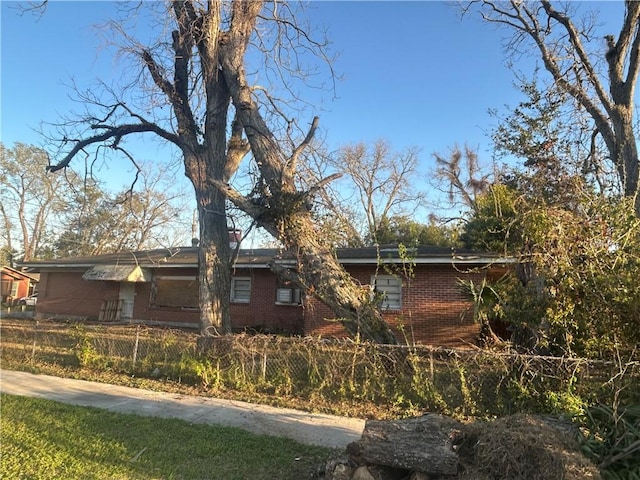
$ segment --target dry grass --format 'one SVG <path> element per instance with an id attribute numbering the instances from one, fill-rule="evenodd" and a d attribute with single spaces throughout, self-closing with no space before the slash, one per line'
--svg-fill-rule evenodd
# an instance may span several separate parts
<path id="1" fill-rule="evenodd" d="M 577 442 L 575 432 L 569 423 L 563 423 L 548 417 L 517 414 L 492 421 L 479 421 L 468 425 L 465 432 L 465 439 L 460 447 L 459 452 L 464 470 L 458 478 L 468 480 L 512 479 L 527 480 L 570 480 L 601 479 L 599 471 L 582 453 Z"/>

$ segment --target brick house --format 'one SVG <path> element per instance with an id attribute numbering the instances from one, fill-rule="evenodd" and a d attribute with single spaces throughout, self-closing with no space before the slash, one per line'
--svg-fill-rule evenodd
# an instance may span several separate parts
<path id="1" fill-rule="evenodd" d="M 28 270 L 40 273 L 39 296 L 36 313 L 38 317 L 137 323 L 178 327 L 197 328 L 199 319 L 197 247 L 177 247 L 165 249 L 29 262 L 23 264 Z M 476 281 L 503 269 L 497 256 L 468 251 L 453 251 L 449 248 L 421 246 L 400 255 L 398 247 L 337 249 L 337 257 L 348 272 L 363 285 L 382 296 L 381 308 L 384 316 L 397 333 L 400 340 L 434 345 L 457 346 L 475 343 L 479 328 L 465 312 L 469 306 L 457 283 L 459 278 L 472 278 Z M 332 321 L 332 312 L 324 305 L 291 285 L 281 282 L 269 269 L 268 262 L 272 260 L 295 267 L 294 259 L 275 249 L 240 249 L 232 272 L 231 299 L 231 315 L 234 331 L 258 331 L 299 335 L 344 336 L 346 332 L 338 322 Z"/>
<path id="2" fill-rule="evenodd" d="M 0 267 L 0 291 L 2 304 L 11 305 L 20 298 L 29 296 L 37 292 L 38 275 L 26 273 L 21 271 L 7 266 Z"/>

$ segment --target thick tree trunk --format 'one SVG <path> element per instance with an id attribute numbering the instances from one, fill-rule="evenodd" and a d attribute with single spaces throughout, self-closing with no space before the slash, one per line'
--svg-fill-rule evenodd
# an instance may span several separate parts
<path id="1" fill-rule="evenodd" d="M 199 282 L 200 334 L 206 336 L 225 334 L 231 333 L 231 321 L 229 307 L 231 277 L 230 264 L 230 251 L 226 213 L 226 198 L 223 192 L 216 188 L 208 181 L 217 163 L 219 169 L 224 169 L 224 161 L 210 161 L 206 155 L 185 155 L 186 174 L 193 184 L 197 203 L 200 231 L 198 256 Z M 222 178 L 222 173 L 218 173 L 218 178 Z M 218 147 L 224 149 L 224 143 Z M 212 159 L 217 158 L 213 154 Z"/>
<path id="2" fill-rule="evenodd" d="M 633 129 L 633 117 L 630 109 L 619 106 L 615 111 L 612 121 L 614 136 L 614 147 L 611 152 L 617 167 L 619 177 L 623 187 L 625 196 L 634 199 L 635 212 L 637 217 L 640 217 L 640 210 L 639 179 L 640 175 L 637 146 Z"/>
<path id="3" fill-rule="evenodd" d="M 203 336 L 226 334 L 231 333 L 231 322 L 229 304 L 231 279 L 230 266 L 230 252 L 227 223 L 225 212 L 225 198 L 218 192 L 208 192 L 208 196 L 198 195 L 198 208 L 200 228 L 200 243 L 198 252 L 199 280 L 200 332 Z"/>
<path id="4" fill-rule="evenodd" d="M 458 473 L 459 458 L 452 444 L 462 436 L 463 424 L 443 415 L 435 414 L 427 414 L 419 417 L 390 421 L 367 420 L 361 439 L 348 445 L 346 450 L 352 460 L 357 464 L 373 464 L 420 472 L 436 476 L 452 476 Z"/>
<path id="5" fill-rule="evenodd" d="M 304 143 L 289 157 L 285 154 L 261 115 L 246 78 L 244 67 L 244 54 L 258 15 L 262 7 L 262 2 L 233 2 L 233 20 L 228 35 L 220 45 L 220 56 L 222 69 L 236 112 L 236 118 L 244 130 L 265 186 L 259 199 L 260 208 L 230 188 L 223 187 L 233 202 L 273 235 L 282 241 L 286 248 L 298 255 L 298 272 L 282 270 L 273 265 L 276 272 L 294 281 L 308 293 L 312 294 L 329 306 L 349 332 L 366 340 L 382 343 L 397 343 L 395 336 L 382 317 L 369 293 L 355 282 L 339 263 L 333 253 L 330 245 L 326 244 L 317 233 L 307 206 L 308 192 L 298 192 L 295 182 L 296 165 L 301 148 L 309 142 L 315 128 L 315 121 Z"/>
<path id="6" fill-rule="evenodd" d="M 355 337 L 383 344 L 396 344 L 397 340 L 393 332 L 383 319 L 372 298 L 369 288 L 361 286 L 347 273 L 339 262 L 330 246 L 324 245 L 316 230 L 309 212 L 302 210 L 275 220 L 277 230 L 281 232 L 280 239 L 290 250 L 297 253 L 298 271 L 284 269 L 276 263 L 272 263 L 273 271 L 283 277 L 293 281 L 301 287 L 306 293 L 314 296 L 330 307 L 346 330 Z"/>
<path id="7" fill-rule="evenodd" d="M 231 333 L 230 302 L 231 274 L 230 251 L 226 212 L 226 198 L 223 192 L 216 188 L 212 180 L 228 181 L 238 164 L 228 165 L 232 156 L 228 151 L 227 133 L 230 98 L 226 83 L 219 73 L 218 44 L 221 25 L 221 1 L 209 2 L 207 13 L 200 12 L 189 2 L 173 2 L 173 6 L 180 29 L 180 35 L 174 35 L 174 49 L 176 53 L 175 84 L 177 96 L 170 92 L 179 125 L 178 131 L 184 143 L 183 151 L 187 176 L 194 186 L 197 202 L 200 230 L 199 259 L 199 298 L 201 335 L 207 336 Z M 202 78 L 206 94 L 206 113 L 203 131 L 198 127 L 188 103 L 191 93 L 189 89 L 189 61 L 194 45 L 198 52 Z"/>

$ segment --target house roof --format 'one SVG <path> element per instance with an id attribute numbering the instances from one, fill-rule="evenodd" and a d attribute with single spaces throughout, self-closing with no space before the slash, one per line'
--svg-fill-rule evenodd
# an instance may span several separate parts
<path id="1" fill-rule="evenodd" d="M 450 247 L 432 246 L 425 245 L 414 247 L 406 247 L 400 248 L 396 245 L 371 246 L 370 247 L 337 249 L 337 256 L 341 263 L 346 264 L 406 263 L 425 264 L 450 264 L 455 263 L 478 264 L 507 263 L 506 259 L 494 253 L 476 251 L 465 249 L 455 249 Z"/>
<path id="2" fill-rule="evenodd" d="M 377 247 L 351 248 L 340 248 L 335 251 L 341 264 L 415 263 L 414 264 L 476 264 L 509 263 L 509 260 L 491 253 L 432 246 L 420 246 L 399 251 L 398 246 L 381 246 Z M 32 272 L 51 269 L 68 268 L 86 269 L 101 265 L 122 266 L 133 266 L 145 268 L 163 268 L 172 267 L 193 268 L 198 266 L 198 247 L 173 247 L 168 248 L 140 251 L 129 251 L 92 256 L 74 257 L 25 262 L 20 265 Z M 267 268 L 270 261 L 295 264 L 295 260 L 292 254 L 281 249 L 263 248 L 259 249 L 239 249 L 235 266 L 246 268 Z"/>
<path id="3" fill-rule="evenodd" d="M 35 273 L 30 273 L 21 271 L 8 266 L 2 266 L 0 269 L 3 274 L 10 276 L 15 279 L 28 279 L 34 282 L 39 282 L 39 274 Z"/>

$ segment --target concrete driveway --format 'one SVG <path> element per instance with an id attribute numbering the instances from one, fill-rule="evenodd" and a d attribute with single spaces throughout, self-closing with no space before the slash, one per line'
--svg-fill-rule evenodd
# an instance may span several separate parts
<path id="1" fill-rule="evenodd" d="M 117 412 L 169 418 L 178 418 L 189 422 L 236 427 L 256 434 L 286 437 L 305 444 L 343 449 L 349 443 L 360 439 L 364 426 L 365 420 L 319 414 L 236 401 L 152 391 L 128 387 L 7 370 L 0 370 L 0 391 L 7 394 L 43 398 L 74 405 L 95 407 Z"/>

